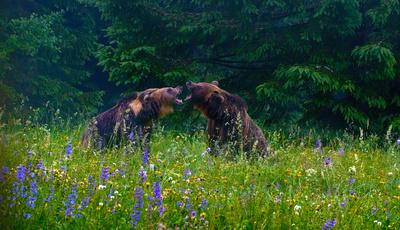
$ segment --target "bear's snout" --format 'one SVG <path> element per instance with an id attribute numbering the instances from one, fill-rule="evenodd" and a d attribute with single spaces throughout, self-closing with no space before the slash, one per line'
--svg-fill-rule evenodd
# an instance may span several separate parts
<path id="1" fill-rule="evenodd" d="M 191 81 L 187 81 L 186 84 L 187 88 L 188 87 L 191 85 L 192 85 L 193 82 Z"/>

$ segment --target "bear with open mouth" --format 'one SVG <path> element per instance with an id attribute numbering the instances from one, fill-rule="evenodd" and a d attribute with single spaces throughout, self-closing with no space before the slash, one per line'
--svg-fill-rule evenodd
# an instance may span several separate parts
<path id="1" fill-rule="evenodd" d="M 196 83 L 189 81 L 185 84 L 191 93 L 185 100 L 194 104 L 194 108 L 200 111 L 208 120 L 207 132 L 208 134 L 208 141 L 211 148 L 218 149 L 230 142 L 236 150 L 240 150 L 249 154 L 250 152 L 257 153 L 257 156 L 268 156 L 266 138 L 261 130 L 250 117 L 247 112 L 247 104 L 243 99 L 236 95 L 234 95 L 218 87 L 218 82 L 206 83 L 204 82 Z"/>
<path id="2" fill-rule="evenodd" d="M 81 142 L 83 147 L 90 147 L 100 145 L 117 145 L 131 140 L 149 145 L 152 130 L 153 120 L 162 118 L 174 111 L 173 105 L 181 105 L 184 103 L 177 97 L 182 91 L 183 86 L 174 87 L 153 88 L 140 92 L 135 92 L 120 99 L 114 107 L 100 114 L 91 120 L 82 137 Z"/>

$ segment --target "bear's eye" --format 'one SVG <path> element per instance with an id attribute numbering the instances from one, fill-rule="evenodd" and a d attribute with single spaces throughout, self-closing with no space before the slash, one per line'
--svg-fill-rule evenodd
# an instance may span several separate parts
<path id="1" fill-rule="evenodd" d="M 170 93 L 172 92 L 172 89 L 170 88 L 168 88 L 167 92 Z"/>

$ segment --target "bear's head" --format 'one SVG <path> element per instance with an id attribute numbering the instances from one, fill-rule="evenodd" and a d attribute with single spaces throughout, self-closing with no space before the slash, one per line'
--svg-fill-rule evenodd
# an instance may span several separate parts
<path id="1" fill-rule="evenodd" d="M 181 105 L 183 104 L 182 100 L 179 99 L 178 96 L 182 91 L 183 86 L 178 86 L 174 88 L 170 87 L 158 88 L 155 88 L 146 90 L 141 93 L 141 97 L 143 97 L 143 101 L 145 102 L 152 101 L 156 101 L 164 105 L 175 105 L 173 104 Z"/>
<path id="2" fill-rule="evenodd" d="M 139 113 L 145 115 L 142 119 L 149 117 L 161 119 L 166 115 L 173 112 L 173 105 L 181 105 L 184 103 L 177 97 L 182 91 L 183 86 L 178 86 L 174 88 L 170 87 L 158 88 L 152 88 L 141 92 L 129 103 L 129 107 L 131 111 L 133 111 L 134 115 L 138 116 Z"/>
<path id="3" fill-rule="evenodd" d="M 204 104 L 209 101 L 214 101 L 219 104 L 224 102 L 225 99 L 223 94 L 227 93 L 226 92 L 218 87 L 218 82 L 216 81 L 211 82 L 213 83 L 204 83 L 206 82 L 195 83 L 191 81 L 189 81 L 185 83 L 187 87 L 191 92 L 191 93 L 185 100 L 185 101 L 192 102 L 196 106 L 200 106 Z"/>
<path id="4" fill-rule="evenodd" d="M 189 80 L 186 84 L 187 88 L 191 91 L 191 95 L 187 96 L 185 100 L 194 104 L 194 108 L 198 110 L 206 117 L 210 119 L 215 119 L 222 118 L 222 116 L 226 116 L 226 112 L 229 112 L 230 114 L 237 113 L 237 111 L 242 109 L 246 109 L 246 104 L 240 97 L 231 94 L 223 90 L 218 87 L 218 82 L 214 81 L 211 83 L 199 82 L 201 83 L 195 83 Z"/>

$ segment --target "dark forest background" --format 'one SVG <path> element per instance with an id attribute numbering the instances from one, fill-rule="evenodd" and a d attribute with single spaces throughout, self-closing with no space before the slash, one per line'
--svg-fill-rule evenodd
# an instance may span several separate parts
<path id="1" fill-rule="evenodd" d="M 139 91 L 152 87 L 184 85 L 187 80 L 210 82 L 218 79 L 221 88 L 241 96 L 248 102 L 250 116 L 264 127 L 288 127 L 295 124 L 339 129 L 351 126 L 374 132 L 383 132 L 391 126 L 395 129 L 400 129 L 400 70 L 397 61 L 400 57 L 400 2 L 396 0 L 224 0 L 217 1 L 201 0 L 182 1 L 178 0 L 70 0 L 3 0 L 0 4 L 0 106 L 8 116 L 19 116 L 27 113 L 34 107 L 42 115 L 44 120 L 56 111 L 61 116 L 69 117 L 78 114 L 92 116 L 113 106 L 120 96 L 131 91 Z M 199 119 L 199 113 L 194 113 L 190 105 L 186 105 L 165 120 L 176 129 Z"/>

